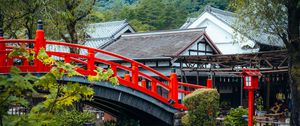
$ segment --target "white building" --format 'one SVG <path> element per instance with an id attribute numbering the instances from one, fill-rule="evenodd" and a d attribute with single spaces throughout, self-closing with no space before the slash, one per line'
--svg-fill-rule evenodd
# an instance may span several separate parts
<path id="1" fill-rule="evenodd" d="M 262 33 L 256 36 L 249 36 L 242 34 L 234 28 L 236 23 L 236 18 L 234 13 L 207 6 L 204 12 L 200 14 L 198 18 L 188 18 L 186 22 L 182 25 L 180 29 L 189 29 L 202 27 L 206 27 L 206 32 L 212 41 L 218 48 L 222 54 L 238 54 L 249 53 L 268 50 L 284 48 L 284 44 L 281 39 L 275 36 L 266 33 Z"/>

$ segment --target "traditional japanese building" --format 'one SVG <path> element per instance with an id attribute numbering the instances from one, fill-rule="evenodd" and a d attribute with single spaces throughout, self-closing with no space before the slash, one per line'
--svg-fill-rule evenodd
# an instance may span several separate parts
<path id="1" fill-rule="evenodd" d="M 260 78 L 260 87 L 258 93 L 264 98 L 264 104 L 268 107 L 272 106 L 276 99 L 276 93 L 284 93 L 287 99 L 289 90 L 288 86 L 287 63 L 287 54 L 285 50 L 285 45 L 279 37 L 266 33 L 262 32 L 256 35 L 246 34 L 236 30 L 237 24 L 237 17 L 234 13 L 207 6 L 204 11 L 196 18 L 188 18 L 186 22 L 179 29 L 190 29 L 202 27 L 206 28 L 205 30 L 208 36 L 210 36 L 211 40 L 220 51 L 221 55 L 205 56 L 201 55 L 195 56 L 188 55 L 182 56 L 175 56 L 172 58 L 177 58 L 176 62 L 182 64 L 187 64 L 181 68 L 181 71 L 193 79 L 194 74 L 210 73 L 213 79 L 213 83 L 218 89 L 221 94 L 222 101 L 227 101 L 235 106 L 243 103 L 246 96 L 243 92 L 242 81 L 239 75 L 243 67 L 257 68 L 261 70 L 264 76 Z M 203 67 L 203 64 L 210 64 L 210 67 Z"/>
<path id="2" fill-rule="evenodd" d="M 231 12 L 218 9 L 210 6 L 206 6 L 205 10 L 196 18 L 188 18 L 186 22 L 179 29 L 188 29 L 193 28 L 206 27 L 206 33 L 210 36 L 212 40 L 220 50 L 224 54 L 234 54 L 253 53 L 257 52 L 262 51 L 272 50 L 285 48 L 284 44 L 280 38 L 276 36 L 262 32 L 254 36 L 248 34 L 244 34 L 236 30 L 237 24 L 237 19 L 236 14 Z"/>

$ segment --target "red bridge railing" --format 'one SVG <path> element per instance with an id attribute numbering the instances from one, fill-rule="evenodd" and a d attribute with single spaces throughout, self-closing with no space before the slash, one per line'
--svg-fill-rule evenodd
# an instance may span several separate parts
<path id="1" fill-rule="evenodd" d="M 12 51 L 12 49 L 17 47 L 16 44 L 13 46 L 9 46 L 9 43 L 25 43 L 34 45 L 33 51 L 37 54 L 42 47 L 46 49 L 46 45 L 62 46 L 72 48 L 76 48 L 82 50 L 86 50 L 88 54 L 78 54 L 66 52 L 51 51 L 47 51 L 48 56 L 54 56 L 58 57 L 67 63 L 71 62 L 75 62 L 83 67 L 77 69 L 78 72 L 85 75 L 90 75 L 97 66 L 97 64 L 105 65 L 109 66 L 114 71 L 114 75 L 118 78 L 120 84 L 142 92 L 149 95 L 162 102 L 170 105 L 177 109 L 185 110 L 185 108 L 182 104 L 178 103 L 178 93 L 187 94 L 191 93 L 189 89 L 205 88 L 205 86 L 196 85 L 179 82 L 177 80 L 177 76 L 175 73 L 171 73 L 170 77 L 167 76 L 143 64 L 126 57 L 110 52 L 104 50 L 98 49 L 76 44 L 64 43 L 66 42 L 47 41 L 44 37 L 44 32 L 41 26 L 39 26 L 36 32 L 36 36 L 35 40 L 19 40 L 10 39 L 6 40 L 3 38 L 3 34 L 0 30 L 0 73 L 8 73 L 10 69 L 14 64 L 14 60 L 17 59 L 22 60 L 21 64 L 18 64 L 17 67 L 23 72 L 47 72 L 50 70 L 50 66 L 45 66 L 39 61 L 35 58 L 34 63 L 29 63 L 24 57 L 20 57 L 8 58 L 8 54 Z M 120 59 L 129 63 L 130 66 L 123 65 L 119 63 L 100 58 L 94 55 L 100 53 L 112 57 Z M 157 87 L 159 87 L 167 91 L 167 96 L 157 92 Z M 119 75 L 120 71 L 124 72 L 125 71 L 131 74 Z M 151 76 L 148 74 L 145 73 L 151 73 Z M 29 50 L 31 49 L 27 48 Z"/>

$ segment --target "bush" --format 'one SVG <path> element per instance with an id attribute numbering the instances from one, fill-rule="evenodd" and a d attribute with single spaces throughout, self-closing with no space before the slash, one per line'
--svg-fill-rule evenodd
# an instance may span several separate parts
<path id="1" fill-rule="evenodd" d="M 56 115 L 56 121 L 60 124 L 58 125 L 65 126 L 81 126 L 85 124 L 83 123 L 90 123 L 94 124 L 96 120 L 95 121 L 96 117 L 95 114 L 91 112 L 87 111 L 82 111 L 84 112 L 79 111 L 74 108 L 73 107 L 70 111 L 66 110 L 65 110 L 61 112 Z"/>
<path id="2" fill-rule="evenodd" d="M 235 109 L 231 109 L 229 113 L 230 114 L 226 116 L 224 120 L 224 125 L 227 126 L 247 126 L 247 121 L 241 116 L 246 115 L 247 115 L 247 109 L 241 108 L 237 108 Z"/>
<path id="3" fill-rule="evenodd" d="M 185 126 L 191 126 L 189 122 L 189 117 L 187 113 L 186 115 L 184 115 L 181 119 L 182 124 Z"/>
<path id="4" fill-rule="evenodd" d="M 199 89 L 186 96 L 183 101 L 184 101 L 184 105 L 187 107 L 188 111 L 187 115 L 183 116 L 182 121 L 183 125 L 186 126 L 205 126 L 212 125 L 212 126 L 216 125 L 216 121 L 217 113 L 219 109 L 219 94 L 216 89 Z"/>

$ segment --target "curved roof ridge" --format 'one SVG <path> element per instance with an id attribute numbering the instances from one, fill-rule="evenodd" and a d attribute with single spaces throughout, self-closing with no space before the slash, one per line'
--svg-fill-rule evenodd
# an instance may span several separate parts
<path id="1" fill-rule="evenodd" d="M 236 13 L 235 13 L 229 11 L 223 10 L 213 7 L 209 5 L 208 5 L 205 7 L 205 11 L 208 12 L 212 12 L 224 15 L 229 16 L 235 17 Z"/>
<path id="2" fill-rule="evenodd" d="M 146 32 L 142 32 L 130 33 L 126 33 L 121 36 L 123 37 L 137 36 L 152 35 L 167 34 L 177 33 L 184 32 L 193 32 L 197 31 L 201 32 L 205 31 L 205 28 L 207 27 L 199 27 L 201 28 L 196 28 L 184 29 L 180 29 L 164 30 L 152 31 Z"/>
<path id="3" fill-rule="evenodd" d="M 91 26 L 104 25 L 109 25 L 122 24 L 128 23 L 126 19 L 123 20 L 117 21 L 116 21 L 102 22 L 90 24 L 88 25 Z"/>

